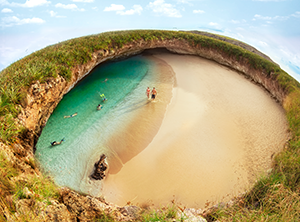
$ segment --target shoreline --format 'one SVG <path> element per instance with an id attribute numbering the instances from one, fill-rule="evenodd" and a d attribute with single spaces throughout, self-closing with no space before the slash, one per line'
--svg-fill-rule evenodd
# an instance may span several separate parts
<path id="1" fill-rule="evenodd" d="M 132 109 L 119 120 L 122 121 L 126 119 L 126 123 L 122 122 L 122 127 L 118 128 L 108 140 L 107 139 L 106 145 L 109 149 L 114 151 L 115 156 L 117 160 L 112 160 L 108 157 L 109 161 L 115 165 L 118 161 L 122 166 L 114 166 L 110 170 L 110 174 L 116 174 L 123 165 L 144 150 L 152 140 L 159 129 L 164 118 L 167 107 L 172 97 L 172 88 L 175 77 L 170 68 L 164 64 L 164 62 L 146 54 L 146 59 L 151 61 L 155 67 L 150 69 L 149 79 L 145 82 L 141 82 L 141 85 L 145 87 L 142 89 L 141 94 L 145 95 L 144 98 L 139 101 L 137 107 Z M 154 101 L 147 99 L 145 94 L 147 86 L 154 87 L 161 89 L 161 95 Z M 164 78 L 157 74 L 161 72 L 165 73 Z"/>
<path id="2" fill-rule="evenodd" d="M 34 160 L 35 146 L 43 127 L 56 106 L 70 86 L 81 79 L 89 69 L 107 59 L 115 59 L 121 57 L 129 57 L 146 49 L 162 47 L 174 52 L 185 54 L 192 54 L 210 59 L 243 73 L 248 79 L 267 89 L 273 97 L 277 99 L 286 112 L 286 118 L 299 112 L 299 106 L 297 102 L 299 97 L 299 83 L 283 70 L 275 65 L 268 63 L 265 59 L 257 57 L 252 53 L 219 41 L 205 41 L 208 43 L 207 48 L 196 43 L 203 39 L 207 40 L 211 39 L 174 32 L 151 30 L 139 30 L 122 32 L 103 34 L 113 41 L 115 34 L 127 43 L 117 48 L 109 42 L 90 41 L 98 50 L 83 55 L 87 62 L 83 64 L 75 63 L 68 70 L 67 76 L 62 73 L 49 78 L 45 73 L 41 75 L 39 80 L 27 84 L 24 89 L 27 94 L 28 101 L 23 105 L 23 101 L 18 101 L 16 105 L 21 105 L 18 117 L 12 125 L 16 132 L 8 131 L 3 133 L 1 146 L 4 156 L 4 160 L 13 163 L 8 165 L 8 169 L 16 168 L 18 175 L 13 175 L 11 179 L 4 178 L 6 182 L 17 182 L 25 176 L 29 176 L 25 182 L 25 186 L 29 186 L 37 180 L 43 179 L 40 189 L 33 191 L 33 200 L 48 200 L 49 195 L 44 192 L 49 183 L 55 192 L 50 194 L 52 204 L 47 207 L 47 218 L 51 219 L 53 214 L 70 220 L 99 218 L 103 214 L 99 207 L 105 209 L 105 215 L 109 216 L 111 211 L 115 212 L 115 206 L 112 210 L 97 202 L 98 198 L 54 186 L 54 182 L 43 176 L 43 172 Z M 276 208 L 276 216 L 280 218 L 291 218 L 298 213 L 292 210 L 288 215 L 284 213 L 287 209 L 282 209 L 280 204 L 274 205 L 270 204 L 281 202 L 279 197 L 272 194 L 273 183 L 279 184 L 279 191 L 285 193 L 292 204 L 298 201 L 290 191 L 297 186 L 297 182 L 292 177 L 297 170 L 292 168 L 296 161 L 297 153 L 288 151 L 296 151 L 299 138 L 290 138 L 285 147 L 273 161 L 272 172 L 265 178 L 268 182 L 265 187 L 271 190 L 259 198 L 262 202 L 267 197 L 270 203 L 262 206 L 261 210 L 257 216 L 255 211 L 261 207 L 252 202 L 254 208 L 248 211 L 248 204 L 241 206 L 240 212 L 246 217 L 253 215 L 258 218 L 269 216 L 268 210 Z M 21 218 L 32 214 L 36 218 L 44 218 L 46 207 L 42 204 L 33 209 L 30 204 L 22 198 L 12 199 L 18 213 L 11 209 L 3 213 L 6 218 Z M 40 54 L 35 53 L 15 63 L 3 72 L 5 76 L 16 77 L 18 72 L 13 71 L 18 69 L 18 65 L 26 63 L 29 67 L 32 62 L 40 68 L 44 67 L 44 63 L 36 64 L 43 60 L 48 53 L 41 52 L 52 52 L 53 46 L 42 49 Z M 135 219 L 141 215 L 121 215 L 127 208 L 118 208 L 116 220 L 130 220 Z M 298 123 L 296 118 L 290 120 L 291 136 L 298 132 L 294 126 Z M 71 41 L 67 41 L 61 44 L 55 44 L 55 50 L 67 56 L 68 52 L 59 49 Z M 224 217 L 214 211 L 204 215 L 208 219 L 212 216 L 219 218 Z M 75 48 L 86 47 L 81 41 L 73 40 Z M 235 207 L 225 209 L 225 217 L 227 218 L 231 215 Z M 259 193 L 257 189 L 251 188 L 250 193 L 255 195 Z M 5 112 L 4 124 L 10 124 L 6 118 L 9 113 Z M 279 171 L 284 176 L 273 180 Z M 13 82 L 13 87 L 18 88 L 21 82 Z M 236 206 L 248 200 L 244 196 Z M 11 199 L 5 199 L 4 204 L 11 205 Z M 15 194 L 15 190 L 8 186 L 11 195 Z M 60 61 L 54 61 L 54 66 L 60 66 Z M 55 194 L 62 189 L 64 190 L 59 197 Z M 22 124 L 27 131 L 19 131 Z M 99 35 L 89 37 L 97 40 Z M 146 38 L 150 35 L 155 37 L 152 39 Z M 257 67 L 253 62 L 263 65 Z M 19 78 L 26 75 L 19 73 Z M 9 142 L 17 140 L 13 145 Z M 258 183 L 266 180 L 259 179 Z M 235 49 L 232 56 L 231 49 Z M 71 62 L 75 60 L 69 57 Z M 266 69 L 261 69 L 266 65 Z M 29 77 L 34 76 L 29 73 Z M 11 132 L 11 136 L 7 137 Z"/>
<path id="3" fill-rule="evenodd" d="M 262 137 L 266 136 L 261 128 L 262 118 L 257 116 L 256 109 L 263 105 L 259 101 L 263 96 L 264 103 L 277 111 L 270 114 L 271 118 L 265 126 L 270 128 L 267 137 L 274 135 L 281 138 L 286 138 L 286 121 L 282 108 L 266 94 L 263 90 L 235 72 L 210 61 L 192 56 L 183 56 L 158 53 L 152 56 L 162 60 L 172 67 L 176 75 L 176 84 L 173 89 L 173 96 L 167 108 L 162 124 L 150 144 L 140 153 L 125 164 L 118 174 L 110 175 L 105 182 L 106 186 L 112 186 L 104 194 L 108 201 L 122 206 L 128 201 L 137 204 L 151 203 L 155 205 L 170 203 L 173 199 L 189 207 L 202 208 L 208 199 L 211 202 L 223 200 L 228 200 L 242 192 L 246 191 L 256 178 L 257 174 L 264 172 L 270 167 L 271 161 L 270 156 L 281 149 L 269 151 L 266 146 L 270 144 L 274 138 L 266 141 Z M 255 110 L 243 102 L 244 98 L 236 99 L 244 104 L 242 110 L 238 110 L 240 105 L 233 101 L 231 105 L 226 107 L 226 103 L 233 99 L 235 94 L 241 91 L 249 102 L 255 104 Z M 246 85 L 257 92 L 244 93 L 244 86 L 233 91 L 229 96 L 223 94 L 231 89 L 225 89 L 223 85 L 234 87 L 246 81 Z M 203 73 L 211 69 L 219 75 L 210 74 L 213 79 L 209 80 L 201 73 L 191 73 L 201 66 L 206 67 Z M 185 69 L 180 65 L 180 60 L 184 60 L 186 68 L 191 71 L 188 76 Z M 198 89 L 198 83 L 206 83 L 202 86 L 205 90 Z M 216 91 L 212 90 L 216 83 L 221 88 Z M 248 122 L 247 115 L 256 117 Z M 272 123 L 278 119 L 275 125 L 281 125 L 274 128 Z M 234 75 L 234 80 L 230 79 L 228 75 Z M 283 143 L 279 142 L 278 147 L 283 147 Z M 194 65 L 195 60 L 202 65 Z M 223 104 L 218 104 L 221 97 Z M 254 135 L 249 130 L 255 131 Z M 279 119 L 276 115 L 282 115 Z M 259 140 L 259 134 L 263 135 Z M 170 184 L 176 184 L 173 188 Z M 278 129 L 280 133 L 275 133 Z"/>

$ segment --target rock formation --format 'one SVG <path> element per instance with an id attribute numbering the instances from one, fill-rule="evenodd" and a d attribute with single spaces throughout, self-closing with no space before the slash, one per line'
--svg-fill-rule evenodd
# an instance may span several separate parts
<path id="1" fill-rule="evenodd" d="M 30 160 L 34 158 L 35 145 L 40 134 L 49 117 L 64 95 L 69 91 L 85 76 L 89 74 L 92 69 L 103 62 L 116 59 L 129 57 L 140 53 L 147 49 L 160 48 L 165 48 L 171 52 L 181 54 L 188 54 L 203 57 L 229 67 L 243 74 L 252 81 L 261 85 L 278 101 L 282 104 L 288 92 L 276 80 L 271 73 L 264 73 L 263 71 L 254 69 L 246 58 L 241 58 L 237 61 L 236 57 L 221 52 L 216 49 L 209 49 L 196 45 L 192 46 L 187 40 L 178 38 L 179 39 L 155 39 L 149 40 L 139 39 L 134 41 L 119 48 L 105 49 L 100 49 L 91 55 L 91 60 L 83 64 L 71 68 L 72 74 L 71 79 L 68 83 L 63 77 L 50 78 L 43 82 L 36 81 L 32 83 L 27 92 L 27 97 L 20 108 L 21 111 L 16 121 L 20 124 L 24 126 L 25 129 L 18 141 L 8 146 L 0 141 L 0 149 L 5 155 L 7 160 L 24 172 L 24 176 L 18 179 L 26 178 L 25 172 L 40 175 L 39 170 L 33 166 Z M 45 202 L 39 202 L 44 206 L 40 206 L 36 203 L 33 204 L 42 213 L 36 213 L 47 221 L 87 221 L 95 219 L 104 212 L 114 215 L 117 220 L 132 220 L 135 216 L 129 215 L 127 207 L 121 208 L 108 203 L 101 199 L 87 195 L 82 195 L 66 188 L 60 188 L 60 200 L 52 201 L 47 207 Z M 104 178 L 107 166 L 104 153 L 95 164 L 95 170 L 91 177 L 97 180 Z M 30 197 L 32 194 L 24 190 L 25 198 L 18 201 L 16 208 L 19 213 L 23 210 L 19 206 L 29 206 L 33 205 Z M 9 221 L 16 221 L 13 219 L 9 220 L 10 214 L 6 213 L 5 218 Z M 5 208 L 5 212 L 9 212 Z"/>
<path id="2" fill-rule="evenodd" d="M 99 161 L 97 161 L 94 165 L 95 169 L 92 175 L 91 176 L 92 178 L 96 180 L 100 180 L 104 179 L 104 178 L 106 175 L 106 171 L 108 167 L 107 163 L 106 162 L 106 158 L 105 154 L 102 154 L 100 157 Z"/>

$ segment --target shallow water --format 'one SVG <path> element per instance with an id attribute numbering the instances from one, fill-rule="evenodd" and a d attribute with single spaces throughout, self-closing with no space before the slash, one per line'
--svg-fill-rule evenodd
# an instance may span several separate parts
<path id="1" fill-rule="evenodd" d="M 142 56 L 136 56 L 136 57 L 117 62 L 108 63 L 100 66 L 93 70 L 91 74 L 83 80 L 67 94 L 63 98 L 54 111 L 42 132 L 37 144 L 36 156 L 41 163 L 44 170 L 54 177 L 56 183 L 62 186 L 67 186 L 73 189 L 95 195 L 99 195 L 103 184 L 99 181 L 91 180 L 89 177 L 93 170 L 94 163 L 98 160 L 101 154 L 105 153 L 108 157 L 111 172 L 117 172 L 123 164 L 139 152 L 139 150 L 146 147 L 147 140 L 143 140 L 144 142 L 142 146 L 136 146 L 135 150 L 131 148 L 124 153 L 124 149 L 118 147 L 126 145 L 126 139 L 132 138 L 131 130 L 126 129 L 130 123 L 133 115 L 148 107 L 146 115 L 150 116 L 149 109 L 153 115 L 156 113 L 153 109 L 158 109 L 159 107 L 153 107 L 145 95 L 146 87 L 156 86 L 158 89 L 165 84 L 169 84 L 169 98 L 171 98 L 172 80 L 175 76 L 171 74 L 164 78 L 159 77 L 155 69 L 156 66 L 154 62 Z M 158 100 L 161 105 L 165 107 L 169 101 L 164 101 L 167 96 L 160 96 Z M 50 142 L 55 141 L 60 141 L 63 137 L 65 141 L 61 145 L 51 146 Z M 96 110 L 97 104 L 103 104 L 102 110 Z M 63 118 L 77 112 L 77 116 L 70 118 Z M 104 94 L 108 100 L 103 102 L 100 95 Z M 152 135 L 156 133 L 155 129 L 152 125 Z M 159 123 L 155 125 L 157 131 Z M 116 136 L 120 132 L 123 136 Z M 138 137 L 133 138 L 137 141 Z"/>
<path id="2" fill-rule="evenodd" d="M 136 204 L 153 204 L 157 206 L 168 204 L 172 201 L 187 207 L 203 208 L 207 202 L 227 201 L 250 187 L 260 174 L 264 174 L 271 166 L 272 156 L 282 149 L 287 137 L 287 122 L 283 108 L 272 99 L 267 92 L 232 70 L 208 60 L 193 56 L 158 53 L 153 55 L 171 66 L 176 75 L 176 84 L 173 89 L 173 96 L 170 104 L 168 105 L 164 119 L 159 130 L 149 145 L 136 156 L 126 163 L 117 174 L 108 176 L 104 183 L 104 195 L 108 201 L 123 205 L 128 202 Z"/>
<path id="3" fill-rule="evenodd" d="M 210 61 L 192 56 L 181 56 L 154 50 L 126 60 L 104 64 L 98 67 L 64 97 L 52 114 L 38 141 L 36 154 L 45 171 L 49 173 L 59 185 L 96 196 L 104 195 L 107 201 L 122 205 L 128 202 L 136 204 L 167 204 L 174 200 L 188 207 L 203 207 L 206 201 L 227 200 L 238 193 L 246 190 L 261 172 L 265 172 L 271 165 L 271 156 L 282 148 L 287 136 L 287 124 L 283 109 L 261 88 L 253 84 L 236 72 Z M 102 153 L 106 153 L 109 166 L 107 179 L 97 182 L 89 177 L 92 173 L 94 164 Z M 145 91 L 148 86 L 158 88 L 158 97 L 153 101 L 146 98 Z M 51 147 L 50 142 L 66 138 L 61 145 Z M 101 102 L 100 93 L 109 99 L 105 102 Z M 100 102 L 104 108 L 97 112 L 96 107 Z M 63 117 L 78 112 L 77 116 L 70 118 Z"/>

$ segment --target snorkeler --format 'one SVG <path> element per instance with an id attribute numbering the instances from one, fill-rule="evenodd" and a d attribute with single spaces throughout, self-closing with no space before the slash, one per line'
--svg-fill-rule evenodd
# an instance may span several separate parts
<path id="1" fill-rule="evenodd" d="M 77 112 L 73 114 L 68 116 L 64 116 L 64 118 L 71 118 L 77 115 Z"/>
<path id="2" fill-rule="evenodd" d="M 100 97 L 101 97 L 103 102 L 107 101 L 107 99 L 104 94 L 101 94 Z"/>
<path id="3" fill-rule="evenodd" d="M 103 107 L 100 103 L 99 105 L 98 103 L 97 110 L 101 110 Z"/>
<path id="4" fill-rule="evenodd" d="M 56 141 L 51 142 L 51 144 L 52 146 L 59 145 L 64 141 L 64 137 L 60 142 L 56 142 Z"/>

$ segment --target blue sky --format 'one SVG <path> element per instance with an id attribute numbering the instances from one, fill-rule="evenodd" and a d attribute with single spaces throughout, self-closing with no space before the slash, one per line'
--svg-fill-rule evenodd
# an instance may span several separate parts
<path id="1" fill-rule="evenodd" d="M 300 0 L 126 0 L 63 0 L 0 0 L 0 70 L 27 55 L 44 47 L 72 38 L 114 30 L 143 29 L 188 30 L 199 30 L 228 36 L 240 40 L 253 46 L 269 56 L 293 77 L 300 81 Z"/>

